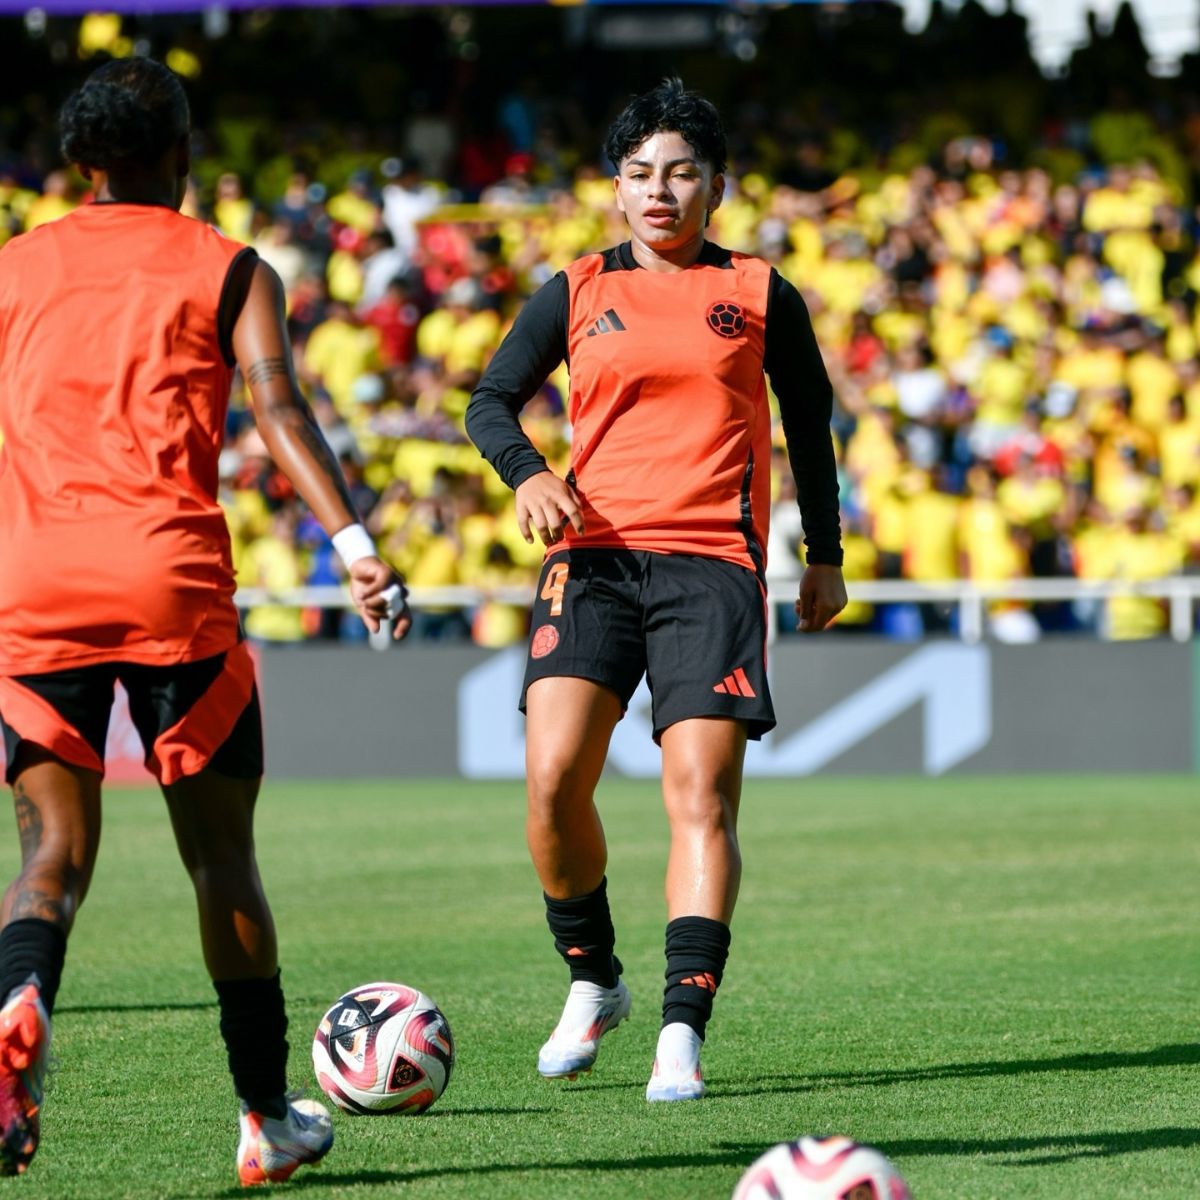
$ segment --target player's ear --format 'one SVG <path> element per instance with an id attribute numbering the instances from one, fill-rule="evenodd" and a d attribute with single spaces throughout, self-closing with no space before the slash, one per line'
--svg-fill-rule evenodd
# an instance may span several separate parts
<path id="1" fill-rule="evenodd" d="M 625 213 L 626 209 L 623 200 L 621 188 L 621 177 L 619 172 L 613 178 L 613 183 L 615 196 L 617 207 L 620 212 Z"/>
<path id="2" fill-rule="evenodd" d="M 722 201 L 725 189 L 725 176 L 719 173 L 713 177 L 710 189 L 710 193 L 707 204 L 706 225 L 710 222 L 714 211 L 718 208 Z"/>

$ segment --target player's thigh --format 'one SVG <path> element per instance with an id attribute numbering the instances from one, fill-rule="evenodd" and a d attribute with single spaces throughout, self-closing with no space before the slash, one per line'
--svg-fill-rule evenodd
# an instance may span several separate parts
<path id="1" fill-rule="evenodd" d="M 603 769 L 612 732 L 623 711 L 621 700 L 612 689 L 587 679 L 560 676 L 540 678 L 531 683 L 526 693 L 526 774 L 531 803 L 590 801 Z"/>
<path id="2" fill-rule="evenodd" d="M 766 613 L 762 588 L 754 573 L 724 560 L 687 555 L 652 555 L 647 568 L 646 599 L 646 635 L 647 675 L 652 696 L 654 737 L 661 742 L 663 732 L 672 725 L 695 718 L 724 718 L 742 723 L 749 737 L 756 740 L 776 725 L 766 672 Z"/>
<path id="3" fill-rule="evenodd" d="M 254 861 L 253 817 L 261 779 L 231 777 L 209 766 L 195 774 L 181 778 L 162 788 L 181 860 L 189 871 L 218 864 L 244 865 Z"/>
<path id="4" fill-rule="evenodd" d="M 541 574 L 532 611 L 531 634 L 520 708 L 527 714 L 527 768 L 531 794 L 569 792 L 589 797 L 603 766 L 612 730 L 625 710 L 645 671 L 645 657 L 640 604 L 641 568 L 635 556 L 622 550 L 564 550 L 548 559 Z"/>
<path id="5" fill-rule="evenodd" d="M 735 826 L 740 801 L 747 734 L 743 721 L 719 717 L 703 717 L 681 720 L 668 726 L 661 735 L 663 763 L 663 798 L 668 817 L 673 825 L 681 823 L 728 827 Z"/>
<path id="6" fill-rule="evenodd" d="M 130 715 L 145 748 L 147 763 L 163 788 L 210 768 L 226 776 L 245 781 L 258 781 L 263 771 L 262 723 L 252 658 L 246 644 L 240 643 L 227 652 L 197 661 L 158 667 L 122 665 L 120 678 L 129 695 Z"/>

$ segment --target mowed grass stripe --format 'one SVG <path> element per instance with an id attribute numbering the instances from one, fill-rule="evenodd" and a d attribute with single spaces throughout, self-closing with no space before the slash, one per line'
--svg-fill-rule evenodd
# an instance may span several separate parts
<path id="1" fill-rule="evenodd" d="M 1193 778 L 1062 778 L 749 781 L 743 807 L 744 881 L 730 966 L 703 1059 L 711 1093 L 702 1104 L 648 1106 L 642 1098 L 657 1030 L 662 978 L 664 820 L 654 784 L 605 779 L 599 800 L 609 834 L 614 918 L 635 1006 L 632 1020 L 606 1040 L 597 1071 L 574 1085 L 539 1080 L 533 1061 L 564 997 L 564 972 L 552 951 L 524 846 L 521 785 L 453 782 L 276 783 L 265 788 L 258 823 L 260 863 L 277 915 L 292 1024 L 292 1083 L 311 1086 L 308 1043 L 319 1015 L 344 987 L 389 975 L 423 988 L 444 1007 L 460 1054 L 449 1092 L 419 1118 L 337 1119 L 338 1143 L 326 1164 L 288 1186 L 320 1197 L 637 1198 L 723 1199 L 760 1149 L 801 1132 L 847 1132 L 892 1154 L 920 1197 L 1191 1197 L 1200 1173 L 1200 1040 L 1197 1031 L 1200 812 Z M 36 1199 L 232 1197 L 236 1113 L 197 941 L 191 895 L 156 794 L 113 789 L 106 798 L 106 825 L 97 877 L 73 938 L 55 1029 L 59 1069 L 45 1109 L 43 1147 L 29 1174 L 0 1188 Z M 5 872 L 16 869 L 15 835 L 0 855 Z"/>

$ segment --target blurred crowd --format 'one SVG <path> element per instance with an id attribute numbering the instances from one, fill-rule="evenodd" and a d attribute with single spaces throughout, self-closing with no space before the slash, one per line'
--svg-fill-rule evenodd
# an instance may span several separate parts
<path id="1" fill-rule="evenodd" d="M 709 233 L 714 242 L 765 257 L 805 295 L 834 387 L 847 579 L 1002 582 L 1029 576 L 1149 581 L 1200 566 L 1200 400 L 1197 219 L 1180 186 L 1146 159 L 1060 171 L 1006 167 L 989 139 L 961 135 L 910 169 L 838 174 L 814 140 L 769 172 L 737 167 Z M 510 494 L 463 435 L 463 416 L 472 389 L 525 297 L 578 255 L 625 239 L 608 176 L 596 165 L 555 163 L 532 147 L 496 152 L 465 192 L 429 178 L 419 158 L 385 158 L 354 170 L 336 190 L 297 167 L 269 203 L 234 172 L 189 193 L 184 209 L 256 248 L 284 279 L 300 380 L 383 554 L 417 588 L 471 587 L 486 598 L 465 608 L 447 599 L 419 611 L 415 636 L 503 646 L 525 635 L 523 591 L 532 588 L 542 552 L 520 539 Z M 239 380 L 231 406 L 221 477 L 241 586 L 281 591 L 339 581 L 331 545 L 266 455 Z M 1167 626 L 1162 603 L 1132 595 L 1100 605 L 994 602 L 988 611 L 992 634 L 1014 640 L 1085 627 L 1116 638 L 1156 636 Z M 0 177 L 0 239 L 59 216 L 86 198 L 81 180 L 55 169 L 35 188 Z M 246 617 L 250 636 L 273 642 L 365 636 L 356 621 L 334 609 L 259 607 Z M 780 435 L 775 462 L 771 581 L 785 590 L 803 569 L 803 532 Z M 838 627 L 903 637 L 953 627 L 954 607 L 852 603 Z M 564 365 L 523 412 L 529 435 L 555 468 L 564 471 L 569 449 Z"/>

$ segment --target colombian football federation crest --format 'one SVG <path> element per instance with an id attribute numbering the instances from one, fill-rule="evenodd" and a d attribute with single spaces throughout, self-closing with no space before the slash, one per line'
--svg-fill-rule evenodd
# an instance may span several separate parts
<path id="1" fill-rule="evenodd" d="M 737 337 L 745 328 L 745 317 L 742 309 L 738 304 L 728 301 L 717 301 L 710 306 L 707 315 L 707 321 L 710 328 L 719 335 L 726 338 Z"/>

